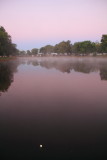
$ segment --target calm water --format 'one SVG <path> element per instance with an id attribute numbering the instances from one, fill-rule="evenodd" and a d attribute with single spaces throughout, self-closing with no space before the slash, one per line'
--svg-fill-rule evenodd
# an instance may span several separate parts
<path id="1" fill-rule="evenodd" d="M 99 157 L 103 160 L 107 154 L 107 58 L 64 58 L 62 57 L 58 58 L 54 57 L 46 58 L 39 57 L 37 58 L 22 58 L 12 61 L 0 62 L 0 155 L 8 159 L 8 157 L 14 157 L 15 159 L 28 158 L 29 160 L 37 158 L 38 159 L 74 159 L 95 159 Z M 40 148 L 40 144 L 42 144 L 43 148 Z"/>

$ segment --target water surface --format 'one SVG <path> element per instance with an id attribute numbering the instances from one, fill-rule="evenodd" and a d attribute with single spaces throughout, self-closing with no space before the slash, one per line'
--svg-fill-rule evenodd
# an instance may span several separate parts
<path id="1" fill-rule="evenodd" d="M 11 157 L 11 156 L 19 158 L 23 157 L 32 158 L 46 158 L 53 159 L 57 158 L 72 159 L 88 158 L 94 159 L 97 157 L 103 158 L 107 152 L 107 58 L 82 58 L 58 57 L 60 58 L 52 57 L 38 57 L 34 58 L 21 58 L 11 61 L 0 62 L 0 129 L 0 151 L 2 156 Z M 40 144 L 42 144 L 44 148 L 39 148 Z"/>

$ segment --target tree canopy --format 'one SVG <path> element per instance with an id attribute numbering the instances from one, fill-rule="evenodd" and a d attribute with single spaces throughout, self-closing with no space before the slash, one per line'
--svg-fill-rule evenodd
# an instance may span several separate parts
<path id="1" fill-rule="evenodd" d="M 78 42 L 74 43 L 73 48 L 73 52 L 77 54 L 82 54 L 80 53 L 87 54 L 88 54 L 95 51 L 96 50 L 95 45 L 95 43 L 90 41 L 84 41 L 82 42 Z"/>
<path id="2" fill-rule="evenodd" d="M 37 48 L 33 48 L 31 51 L 31 54 L 34 55 L 38 54 L 38 49 Z"/>
<path id="3" fill-rule="evenodd" d="M 40 48 L 40 52 L 46 54 L 52 54 L 50 53 L 54 52 L 54 46 L 50 45 L 46 45 L 46 46 Z"/>
<path id="4" fill-rule="evenodd" d="M 59 53 L 66 53 L 71 54 L 72 50 L 72 45 L 69 40 L 67 41 L 63 41 L 58 44 L 56 44 L 54 48 L 54 52 Z"/>
<path id="5" fill-rule="evenodd" d="M 107 53 L 107 35 L 102 35 L 101 42 L 101 48 L 102 52 L 103 52 Z"/>
<path id="6" fill-rule="evenodd" d="M 15 55 L 18 51 L 16 48 L 16 44 L 13 44 L 11 38 L 11 36 L 5 31 L 4 27 L 1 26 L 0 29 L 0 56 L 4 56 Z"/>

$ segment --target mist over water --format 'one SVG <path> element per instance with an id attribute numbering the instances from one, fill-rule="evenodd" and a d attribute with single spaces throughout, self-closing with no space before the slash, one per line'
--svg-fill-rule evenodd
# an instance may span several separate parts
<path id="1" fill-rule="evenodd" d="M 89 158 L 93 159 L 97 157 L 104 157 L 107 151 L 107 130 L 106 132 L 107 121 L 107 58 L 88 58 L 52 57 L 37 57 L 35 58 L 20 58 L 14 61 L 0 62 L 0 124 L 1 128 L 0 135 L 0 153 L 5 157 L 23 157 L 36 158 L 45 157 L 50 159 L 55 158 L 62 157 L 78 159 L 81 158 Z M 40 150 L 40 144 L 44 147 Z"/>

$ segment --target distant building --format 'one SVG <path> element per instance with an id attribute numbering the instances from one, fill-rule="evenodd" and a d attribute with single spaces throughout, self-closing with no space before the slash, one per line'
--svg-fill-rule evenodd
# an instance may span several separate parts
<path id="1" fill-rule="evenodd" d="M 93 53 L 88 54 L 91 56 L 93 56 Z"/>
<path id="2" fill-rule="evenodd" d="M 66 56 L 69 54 L 65 53 L 63 54 Z"/>
<path id="3" fill-rule="evenodd" d="M 103 55 L 107 55 L 107 53 L 103 53 Z"/>
<path id="4" fill-rule="evenodd" d="M 42 55 L 44 54 L 39 52 L 37 55 L 37 56 L 41 56 L 39 57 L 44 56 Z"/>
<path id="5" fill-rule="evenodd" d="M 51 53 L 52 56 L 57 56 L 59 54 L 55 53 Z"/>
<path id="6" fill-rule="evenodd" d="M 101 53 L 97 53 L 98 56 L 101 56 L 103 54 Z"/>

